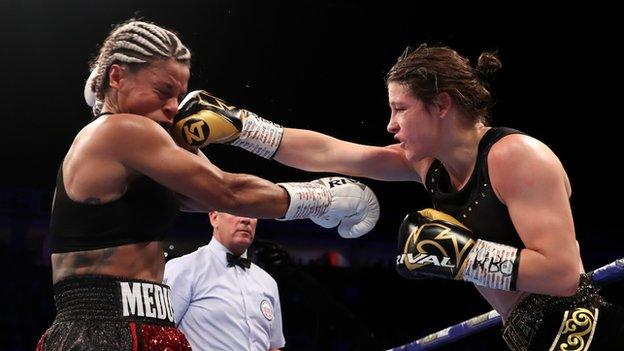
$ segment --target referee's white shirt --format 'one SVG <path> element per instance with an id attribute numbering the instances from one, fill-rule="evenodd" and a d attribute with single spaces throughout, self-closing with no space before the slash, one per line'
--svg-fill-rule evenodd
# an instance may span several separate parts
<path id="1" fill-rule="evenodd" d="M 282 329 L 281 310 L 277 284 L 271 276 L 259 267 L 252 263 L 250 269 L 244 269 L 238 266 L 228 267 L 226 257 L 229 251 L 219 242 L 213 238 L 208 245 L 200 247 L 197 251 L 169 261 L 166 265 L 163 283 L 171 286 L 175 323 L 186 336 L 194 350 L 219 350 L 236 351 L 241 350 L 266 351 L 272 348 L 280 348 L 286 345 Z"/>

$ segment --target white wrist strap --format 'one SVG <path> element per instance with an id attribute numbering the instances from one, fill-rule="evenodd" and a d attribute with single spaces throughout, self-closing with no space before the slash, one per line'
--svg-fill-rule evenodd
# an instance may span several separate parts
<path id="1" fill-rule="evenodd" d="M 283 126 L 264 119 L 249 111 L 245 110 L 241 110 L 241 118 L 243 121 L 243 127 L 241 132 L 239 138 L 231 144 L 242 148 L 248 151 L 268 159 L 272 158 L 280 144 L 283 133 Z"/>
<path id="2" fill-rule="evenodd" d="M 517 275 L 517 265 L 519 258 L 519 252 L 517 248 L 501 244 L 491 242 L 479 239 L 469 253 L 464 266 L 463 280 L 471 282 L 479 285 L 501 290 L 515 290 L 515 286 Z"/>
<path id="3" fill-rule="evenodd" d="M 331 194 L 329 188 L 321 184 L 311 182 L 301 183 L 292 183 L 278 183 L 278 185 L 284 188 L 288 193 L 290 197 L 290 203 L 287 212 L 281 220 L 286 220 L 299 219 L 313 217 L 321 217 L 327 210 L 331 203 Z"/>

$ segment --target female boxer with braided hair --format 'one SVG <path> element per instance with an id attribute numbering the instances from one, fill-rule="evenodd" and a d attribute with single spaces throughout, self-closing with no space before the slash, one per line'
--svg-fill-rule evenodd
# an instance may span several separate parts
<path id="1" fill-rule="evenodd" d="M 283 128 L 279 147 L 272 157 L 279 162 L 304 170 L 330 172 L 389 181 L 417 181 L 424 185 L 436 209 L 418 212 L 407 217 L 400 229 L 397 269 L 405 277 L 433 276 L 473 282 L 482 295 L 504 317 L 504 339 L 511 350 L 624 350 L 624 317 L 620 308 L 605 303 L 582 272 L 582 265 L 569 200 L 571 189 L 565 170 L 556 155 L 543 143 L 514 129 L 489 127 L 487 118 L 493 100 L 483 78 L 502 66 L 495 54 L 483 53 L 474 69 L 466 59 L 450 48 L 422 46 L 406 50 L 389 72 L 386 79 L 391 113 L 387 129 L 399 143 L 383 147 L 354 144 L 311 131 Z M 242 114 L 241 128 L 225 140 L 247 149 L 267 138 L 261 131 L 269 129 L 269 123 L 247 111 Z"/>
<path id="2" fill-rule="evenodd" d="M 246 216 L 287 219 L 321 217 L 338 221 L 348 216 L 349 221 L 342 221 L 339 231 L 342 235 L 361 235 L 372 229 L 379 214 L 374 194 L 365 186 L 348 182 L 330 189 L 327 179 L 308 183 L 283 183 L 279 186 L 254 176 L 226 173 L 211 164 L 203 154 L 195 149 L 188 150 L 176 145 L 169 133 L 173 117 L 178 113 L 178 97 L 185 94 L 189 78 L 191 54 L 174 33 L 152 23 L 131 20 L 114 28 L 106 39 L 92 67 L 92 73 L 85 88 L 85 99 L 92 105 L 95 118 L 77 134 L 59 169 L 51 216 L 52 268 L 57 315 L 52 325 L 40 339 L 36 350 L 189 350 L 190 346 L 184 336 L 175 328 L 169 287 L 161 284 L 165 266 L 163 249 L 160 242 L 179 209 L 202 211 L 219 210 Z"/>

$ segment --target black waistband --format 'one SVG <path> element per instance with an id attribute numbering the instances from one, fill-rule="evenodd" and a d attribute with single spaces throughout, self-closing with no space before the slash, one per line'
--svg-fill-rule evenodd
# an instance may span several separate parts
<path id="1" fill-rule="evenodd" d="M 56 321 L 63 321 L 87 320 L 92 321 L 113 321 L 136 322 L 174 326 L 174 321 L 170 290 L 169 286 L 148 281 L 101 275 L 79 275 L 66 278 L 54 285 L 54 295 L 57 312 Z"/>
<path id="2" fill-rule="evenodd" d="M 511 314 L 507 322 L 503 328 L 503 337 L 506 343 L 511 350 L 516 351 L 528 350 L 535 336 L 542 326 L 545 316 L 554 313 L 562 313 L 567 310 L 572 310 L 579 307 L 590 308 L 598 308 L 604 305 L 605 303 L 588 276 L 584 274 L 581 276 L 578 289 L 575 295 L 568 297 L 560 297 L 534 294 L 529 296 L 518 305 Z"/>

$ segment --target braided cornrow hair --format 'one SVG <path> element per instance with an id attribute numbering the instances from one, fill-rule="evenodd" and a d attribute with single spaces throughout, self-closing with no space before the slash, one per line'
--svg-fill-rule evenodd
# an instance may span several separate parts
<path id="1" fill-rule="evenodd" d="M 85 87 L 85 98 L 88 104 L 93 107 L 93 114 L 98 115 L 101 111 L 108 83 L 108 71 L 111 65 L 115 63 L 126 64 L 131 70 L 138 65 L 145 64 L 157 59 L 174 59 L 180 62 L 190 65 L 191 53 L 182 43 L 175 33 L 152 23 L 134 20 L 130 20 L 115 27 L 107 37 L 99 51 L 99 55 L 90 63 L 91 73 Z"/>

